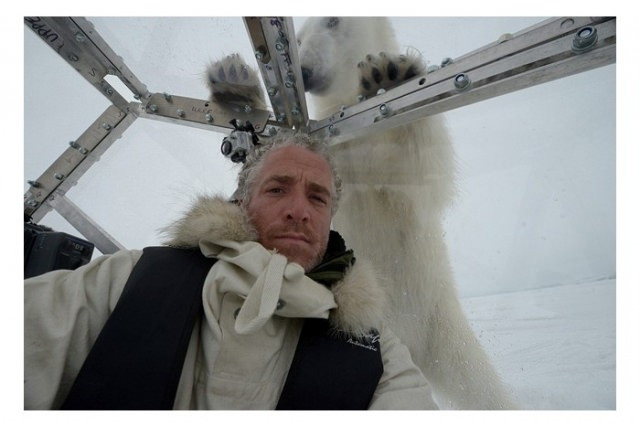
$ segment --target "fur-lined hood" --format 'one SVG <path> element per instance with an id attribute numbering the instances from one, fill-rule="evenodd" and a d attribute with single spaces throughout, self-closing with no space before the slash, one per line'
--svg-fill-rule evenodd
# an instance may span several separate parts
<path id="1" fill-rule="evenodd" d="M 176 247 L 189 248 L 198 248 L 203 243 L 225 240 L 237 242 L 257 241 L 257 233 L 250 223 L 243 209 L 221 197 L 213 196 L 202 196 L 197 199 L 183 217 L 164 230 L 168 238 L 165 244 Z M 378 280 L 372 265 L 358 257 L 358 261 L 346 273 L 344 279 L 331 287 L 337 308 L 331 310 L 329 318 L 333 326 L 338 330 L 350 333 L 357 336 L 364 336 L 370 333 L 371 328 L 379 329 L 383 326 L 386 315 L 386 295 Z"/>

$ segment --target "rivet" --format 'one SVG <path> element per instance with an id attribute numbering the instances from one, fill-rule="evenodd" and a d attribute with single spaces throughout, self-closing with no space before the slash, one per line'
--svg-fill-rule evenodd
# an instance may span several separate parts
<path id="1" fill-rule="evenodd" d="M 101 127 L 106 130 L 109 131 L 110 131 L 112 127 L 111 125 L 107 123 L 103 123 Z"/>
<path id="2" fill-rule="evenodd" d="M 334 126 L 336 125 L 331 124 L 328 129 L 329 133 L 331 136 L 335 136 L 339 134 L 339 130 Z"/>
<path id="3" fill-rule="evenodd" d="M 184 118 L 186 114 L 185 115 L 185 111 L 181 109 L 177 109 L 177 111 L 176 111 L 178 116 L 182 118 Z"/>
<path id="4" fill-rule="evenodd" d="M 269 96 L 272 97 L 277 93 L 277 87 L 273 86 L 269 88 L 268 91 Z"/>
<path id="5" fill-rule="evenodd" d="M 172 95 L 171 95 L 167 93 L 163 93 L 164 97 L 167 102 L 172 102 Z"/>
<path id="6" fill-rule="evenodd" d="M 57 180 L 62 180 L 64 179 L 64 175 L 60 173 L 55 173 L 54 176 Z"/>
<path id="7" fill-rule="evenodd" d="M 41 185 L 38 181 L 28 180 L 27 182 L 31 187 L 35 188 L 39 188 Z"/>
<path id="8" fill-rule="evenodd" d="M 148 108 L 151 112 L 156 113 L 158 110 L 158 106 L 154 104 L 153 104 L 148 107 Z"/>
<path id="9" fill-rule="evenodd" d="M 390 112 L 390 108 L 385 104 L 381 104 L 379 108 L 381 114 L 384 116 L 388 115 Z"/>
<path id="10" fill-rule="evenodd" d="M 82 43 L 86 41 L 86 37 L 83 33 L 79 32 L 78 32 L 76 33 L 75 34 L 75 40 L 80 43 Z"/>
<path id="11" fill-rule="evenodd" d="M 27 201 L 27 205 L 30 207 L 37 207 L 39 203 L 35 200 L 31 199 L 32 200 Z"/>
<path id="12" fill-rule="evenodd" d="M 252 107 L 248 104 L 244 106 L 244 109 L 245 113 L 249 113 L 252 112 Z"/>
<path id="13" fill-rule="evenodd" d="M 80 58 L 76 55 L 72 53 L 68 55 L 68 59 L 73 62 L 77 62 L 79 59 Z"/>
<path id="14" fill-rule="evenodd" d="M 205 113 L 205 120 L 208 122 L 213 122 L 214 120 L 213 116 L 211 114 L 207 113 L 206 115 Z"/>

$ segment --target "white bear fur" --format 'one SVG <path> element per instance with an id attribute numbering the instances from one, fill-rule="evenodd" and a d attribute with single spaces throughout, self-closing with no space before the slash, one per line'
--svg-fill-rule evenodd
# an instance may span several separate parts
<path id="1" fill-rule="evenodd" d="M 472 409 L 510 409 L 515 407 L 467 320 L 459 302 L 443 230 L 443 215 L 455 196 L 455 164 L 453 148 L 442 116 L 432 116 L 403 126 L 369 135 L 332 148 L 345 185 L 342 200 L 333 225 L 343 236 L 350 247 L 373 262 L 392 285 L 388 290 L 393 307 L 393 328 L 410 350 L 415 363 L 420 367 L 436 392 L 435 397 L 441 408 Z M 326 18 L 309 18 L 298 32 L 300 65 L 313 70 L 313 77 L 320 90 L 312 90 L 311 98 L 319 119 L 340 110 L 340 106 L 356 104 L 359 93 L 358 63 L 368 54 L 383 52 L 393 55 L 400 53 L 391 25 L 386 18 L 351 18 L 341 17 L 338 24 L 328 27 Z"/>

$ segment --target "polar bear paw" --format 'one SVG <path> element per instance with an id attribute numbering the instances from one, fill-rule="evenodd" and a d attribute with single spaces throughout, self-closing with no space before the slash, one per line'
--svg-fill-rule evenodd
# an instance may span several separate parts
<path id="1" fill-rule="evenodd" d="M 386 90 L 395 87 L 412 78 L 425 73 L 426 67 L 419 53 L 409 51 L 405 54 L 393 55 L 381 52 L 377 55 L 370 54 L 362 61 L 358 64 L 358 68 L 360 75 L 360 94 L 366 98 L 372 97 L 379 93 L 381 89 Z"/>
<path id="2" fill-rule="evenodd" d="M 251 107 L 264 108 L 265 106 L 264 96 L 260 86 L 260 81 L 257 72 L 246 63 L 239 54 L 231 54 L 220 60 L 212 62 L 207 68 L 206 73 L 206 79 L 211 95 L 211 100 L 224 103 L 231 103 L 241 105 L 246 105 Z"/>

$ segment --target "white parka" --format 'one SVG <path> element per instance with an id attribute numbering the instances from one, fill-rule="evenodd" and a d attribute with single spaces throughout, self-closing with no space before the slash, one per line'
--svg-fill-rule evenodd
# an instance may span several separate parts
<path id="1" fill-rule="evenodd" d="M 337 329 L 364 336 L 373 326 L 379 330 L 384 370 L 369 409 L 435 409 L 430 388 L 422 374 L 412 362 L 408 351 L 384 324 L 386 292 L 379 285 L 373 270 L 360 257 L 344 278 L 330 290 L 308 278 L 300 266 L 255 242 L 255 233 L 240 208 L 218 197 L 201 197 L 183 218 L 167 229 L 171 246 L 198 247 L 205 256 L 219 258 L 206 277 L 202 293 L 204 316 L 197 322 L 190 340 L 174 404 L 174 409 L 275 409 L 296 348 L 303 318 L 328 318 Z M 55 409 L 61 405 L 99 333 L 116 305 L 130 273 L 142 254 L 140 250 L 124 250 L 111 255 L 103 256 L 74 271 L 54 271 L 25 281 L 24 372 L 25 409 Z"/>

